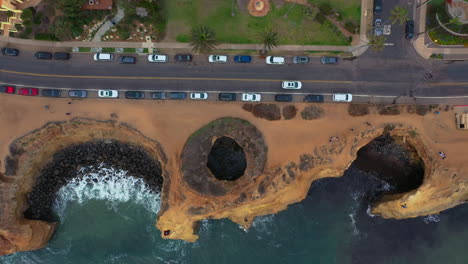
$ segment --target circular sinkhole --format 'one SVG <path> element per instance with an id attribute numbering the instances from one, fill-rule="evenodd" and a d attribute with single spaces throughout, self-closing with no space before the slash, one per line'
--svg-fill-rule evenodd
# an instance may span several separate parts
<path id="1" fill-rule="evenodd" d="M 217 139 L 212 146 L 210 152 L 208 156 L 207 166 L 213 175 L 219 180 L 234 181 L 238 179 L 244 175 L 245 170 L 247 166 L 246 156 L 242 147 L 233 139 L 229 137 L 224 136 Z"/>

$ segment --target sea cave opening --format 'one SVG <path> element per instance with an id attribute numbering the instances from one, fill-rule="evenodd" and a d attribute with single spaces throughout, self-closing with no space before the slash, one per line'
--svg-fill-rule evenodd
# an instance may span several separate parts
<path id="1" fill-rule="evenodd" d="M 211 150 L 208 156 L 207 166 L 213 175 L 219 180 L 234 181 L 238 179 L 243 176 L 247 166 L 246 157 L 243 148 L 233 139 L 229 137 L 224 136 L 215 140 L 214 144 L 212 145 Z"/>
<path id="2" fill-rule="evenodd" d="M 416 189 L 422 184 L 424 176 L 424 163 L 414 147 L 408 143 L 405 137 L 401 136 L 392 136 L 387 133 L 376 138 L 363 147 L 358 151 L 356 160 L 351 164 L 360 170 L 365 172 L 388 183 L 392 187 L 390 193 L 404 193 Z"/>
<path id="3" fill-rule="evenodd" d="M 25 218 L 50 222 L 56 222 L 59 218 L 54 210 L 57 204 L 57 197 L 62 197 L 63 187 L 71 194 L 81 196 L 84 191 L 90 197 L 102 196 L 106 199 L 121 199 L 125 196 L 133 195 L 138 196 L 145 192 L 159 195 L 163 182 L 161 163 L 143 147 L 114 140 L 98 140 L 71 145 L 62 149 L 54 154 L 52 159 L 49 163 L 45 164 L 38 174 L 33 189 L 27 196 L 28 209 L 24 213 Z M 109 197 L 109 193 L 115 197 Z M 153 197 L 152 194 L 145 197 Z"/>

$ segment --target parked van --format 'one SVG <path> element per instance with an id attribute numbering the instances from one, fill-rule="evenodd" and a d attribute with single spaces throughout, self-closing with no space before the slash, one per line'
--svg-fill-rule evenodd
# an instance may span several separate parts
<path id="1" fill-rule="evenodd" d="M 94 60 L 97 61 L 112 61 L 113 59 L 113 55 L 109 53 L 98 53 L 94 54 Z"/>

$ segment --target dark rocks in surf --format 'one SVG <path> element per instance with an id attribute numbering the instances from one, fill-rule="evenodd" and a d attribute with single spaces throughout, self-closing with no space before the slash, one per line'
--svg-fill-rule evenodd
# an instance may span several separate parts
<path id="1" fill-rule="evenodd" d="M 79 168 L 92 166 L 96 167 L 100 164 L 103 163 L 110 167 L 127 171 L 127 175 L 143 179 L 150 189 L 157 192 L 161 190 L 163 181 L 162 174 L 162 170 L 159 161 L 155 160 L 141 147 L 110 140 L 104 141 L 93 141 L 69 146 L 54 154 L 52 161 L 44 166 L 36 180 L 36 184 L 27 197 L 29 208 L 25 211 L 24 216 L 29 219 L 48 221 L 56 221 L 53 211 L 53 205 L 56 198 L 57 191 L 69 181 L 78 176 Z"/>
<path id="2" fill-rule="evenodd" d="M 210 152 L 208 156 L 207 166 L 213 174 L 218 180 L 222 180 L 233 181 L 239 178 L 243 175 L 245 170 L 247 166 L 246 158 L 245 154 L 243 150 L 236 141 L 229 137 L 224 136 L 217 139 L 213 145 Z"/>

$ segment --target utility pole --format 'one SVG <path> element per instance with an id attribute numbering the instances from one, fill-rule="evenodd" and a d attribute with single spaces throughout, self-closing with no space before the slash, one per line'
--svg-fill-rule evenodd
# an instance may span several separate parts
<path id="1" fill-rule="evenodd" d="M 416 8 L 418 8 L 423 5 L 433 0 L 427 0 L 422 3 L 416 6 Z"/>

